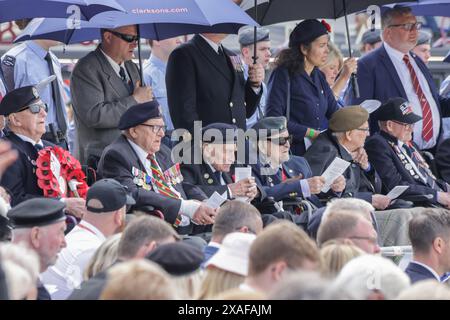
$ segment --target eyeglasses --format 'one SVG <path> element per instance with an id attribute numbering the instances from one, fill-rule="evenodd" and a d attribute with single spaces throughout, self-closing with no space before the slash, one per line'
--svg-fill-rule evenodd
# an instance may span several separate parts
<path id="1" fill-rule="evenodd" d="M 167 126 L 165 125 L 157 125 L 145 124 L 141 124 L 139 125 L 150 127 L 152 128 L 152 132 L 154 133 L 158 133 L 161 129 L 164 133 L 166 130 Z"/>
<path id="2" fill-rule="evenodd" d="M 369 132 L 370 130 L 370 128 L 356 128 L 358 129 L 354 129 L 360 131 Z"/>
<path id="3" fill-rule="evenodd" d="M 139 36 L 135 35 L 133 35 L 123 34 L 109 29 L 105 31 L 107 31 L 120 38 L 128 43 L 130 43 L 135 42 L 139 40 Z"/>
<path id="4" fill-rule="evenodd" d="M 29 105 L 22 109 L 17 112 L 20 112 L 29 109 L 32 114 L 38 114 L 42 108 L 45 112 L 48 112 L 48 108 L 47 104 L 43 103 L 37 103 L 35 104 Z"/>
<path id="5" fill-rule="evenodd" d="M 291 145 L 292 144 L 293 136 L 291 135 L 287 136 L 289 137 L 284 137 L 270 138 L 266 138 L 269 140 L 273 143 L 276 143 L 281 146 L 285 145 L 288 141 Z"/>
<path id="6" fill-rule="evenodd" d="M 406 128 L 412 129 L 414 126 L 414 124 L 410 124 L 399 122 L 394 120 L 390 120 L 393 122 L 403 126 Z"/>
<path id="7" fill-rule="evenodd" d="M 411 23 L 399 24 L 395 24 L 388 26 L 391 27 L 400 27 L 406 31 L 418 30 L 421 29 L 422 25 L 422 23 L 421 22 L 417 22 L 415 23 Z"/>

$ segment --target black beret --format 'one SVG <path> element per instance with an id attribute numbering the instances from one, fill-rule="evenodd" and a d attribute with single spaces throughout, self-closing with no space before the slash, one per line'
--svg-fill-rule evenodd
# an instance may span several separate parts
<path id="1" fill-rule="evenodd" d="M 239 43 L 243 46 L 246 46 L 253 45 L 255 40 L 254 29 L 254 27 L 248 26 L 243 26 L 239 31 L 238 35 L 238 39 Z M 270 39 L 270 33 L 268 29 L 266 28 L 261 27 L 257 27 L 256 38 L 256 42 L 265 41 L 269 41 Z"/>
<path id="2" fill-rule="evenodd" d="M 358 128 L 369 119 L 369 115 L 368 111 L 364 108 L 358 105 L 354 106 L 344 107 L 334 112 L 329 122 L 329 127 L 331 131 L 336 132 L 345 132 L 353 130 Z"/>
<path id="3" fill-rule="evenodd" d="M 163 118 L 158 102 L 156 100 L 152 100 L 152 101 L 140 104 L 135 105 L 131 107 L 120 117 L 118 128 L 121 130 L 125 130 L 129 128 L 134 127 L 145 122 L 146 121 L 153 118 Z"/>
<path id="4" fill-rule="evenodd" d="M 229 124 L 223 123 L 213 123 L 202 128 L 202 141 L 206 143 L 225 144 L 232 143 L 236 143 L 236 134 L 237 126 Z"/>
<path id="5" fill-rule="evenodd" d="M 373 31 L 369 29 L 363 33 L 361 40 L 361 43 L 366 44 L 371 44 L 371 45 L 381 41 L 381 31 L 378 29 L 373 30 Z"/>
<path id="6" fill-rule="evenodd" d="M 281 132 L 287 130 L 287 120 L 284 116 L 280 116 L 278 117 L 267 117 L 260 120 L 250 129 L 252 129 L 256 130 L 257 136 L 260 137 L 260 136 L 269 137 L 274 133 L 278 131 L 279 132 Z M 271 131 L 274 130 L 278 130 L 274 132 Z"/>
<path id="7" fill-rule="evenodd" d="M 11 222 L 15 228 L 31 228 L 37 226 L 43 226 L 53 224 L 57 222 L 63 221 L 67 218 L 64 213 L 65 204 L 61 201 L 48 198 L 32 198 L 21 203 L 9 210 L 7 214 Z"/>
<path id="8" fill-rule="evenodd" d="M 291 33 L 289 37 L 289 47 L 292 48 L 298 47 L 301 44 L 306 44 L 311 42 L 323 35 L 328 34 L 328 30 L 324 23 L 320 22 L 315 19 L 307 19 L 298 24 Z"/>
<path id="9" fill-rule="evenodd" d="M 37 89 L 33 86 L 26 86 L 16 89 L 15 89 L 6 94 L 0 104 L 0 115 L 4 115 L 6 116 L 13 113 L 17 112 L 23 109 L 27 106 L 35 102 L 40 99 Z"/>
<path id="10" fill-rule="evenodd" d="M 374 113 L 374 117 L 379 121 L 385 121 L 390 120 L 408 124 L 414 124 L 423 118 L 416 114 L 414 114 L 409 102 L 403 98 L 399 97 L 391 98 L 385 103 L 380 106 Z"/>
<path id="11" fill-rule="evenodd" d="M 178 276 L 189 274 L 199 269 L 204 257 L 202 250 L 192 245 L 181 242 L 177 242 L 173 243 L 170 243 L 159 246 L 148 254 L 145 258 L 156 263 L 162 267 L 167 272 L 171 275 Z"/>
<path id="12" fill-rule="evenodd" d="M 101 179 L 93 184 L 89 189 L 87 193 L 86 200 L 86 206 L 88 211 L 96 213 L 111 212 L 119 209 L 126 205 L 135 205 L 135 200 L 131 197 L 128 194 L 126 187 L 121 184 L 117 181 L 113 179 Z"/>

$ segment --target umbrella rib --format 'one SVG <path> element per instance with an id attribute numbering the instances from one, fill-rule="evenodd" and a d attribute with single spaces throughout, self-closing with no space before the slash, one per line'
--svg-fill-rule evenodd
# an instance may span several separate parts
<path id="1" fill-rule="evenodd" d="M 259 20 L 262 22 L 256 21 L 256 22 L 261 25 L 262 25 L 264 20 L 266 17 L 267 13 L 269 10 L 272 4 L 275 0 L 269 0 L 269 2 L 267 8 L 263 14 L 261 19 Z"/>

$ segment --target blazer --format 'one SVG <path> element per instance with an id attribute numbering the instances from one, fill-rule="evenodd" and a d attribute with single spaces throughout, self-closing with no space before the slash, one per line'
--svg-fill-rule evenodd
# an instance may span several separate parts
<path id="1" fill-rule="evenodd" d="M 411 281 L 412 284 L 416 283 L 416 282 L 429 279 L 433 279 L 437 280 L 435 276 L 427 269 L 420 265 L 413 262 L 410 262 L 405 270 L 405 272 L 409 277 Z"/>
<path id="2" fill-rule="evenodd" d="M 128 188 L 128 190 L 136 201 L 135 207 L 138 208 L 147 205 L 153 206 L 163 212 L 165 220 L 172 224 L 176 221 L 181 204 L 181 200 L 168 197 L 160 194 L 152 190 L 146 190 L 135 184 L 132 169 L 136 168 L 141 171 L 145 172 L 145 167 L 141 162 L 125 136 L 120 135 L 112 144 L 105 149 L 99 162 L 98 171 L 100 176 L 104 178 L 111 178 L 115 179 Z M 202 190 L 186 182 L 177 184 L 173 186 L 181 195 L 182 199 L 193 199 L 203 201 L 206 197 Z M 156 153 L 156 159 L 163 172 L 174 165 L 171 159 L 171 153 L 169 149 L 162 144 L 160 151 Z"/>
<path id="3" fill-rule="evenodd" d="M 120 134 L 120 130 L 117 129 L 119 119 L 126 110 L 137 103 L 122 80 L 116 73 L 102 52 L 99 45 L 96 50 L 90 53 L 78 61 L 72 73 L 71 84 L 72 99 L 77 136 L 74 155 L 79 159 L 82 164 L 86 164 L 89 156 L 100 157 L 104 148 L 115 140 Z M 134 87 L 140 78 L 138 68 L 132 61 L 125 61 L 125 67 L 132 81 Z"/>
<path id="4" fill-rule="evenodd" d="M 217 122 L 233 124 L 242 129 L 246 129 L 246 118 L 250 118 L 255 111 L 261 97 L 263 88 L 257 95 L 253 90 L 249 81 L 244 80 L 244 69 L 239 57 L 225 48 L 226 61 L 199 35 L 195 35 L 192 39 L 176 48 L 171 54 L 168 61 L 166 73 L 166 81 L 168 104 L 171 118 L 175 128 L 184 128 L 193 133 L 195 121 L 202 120 L 202 126 Z"/>

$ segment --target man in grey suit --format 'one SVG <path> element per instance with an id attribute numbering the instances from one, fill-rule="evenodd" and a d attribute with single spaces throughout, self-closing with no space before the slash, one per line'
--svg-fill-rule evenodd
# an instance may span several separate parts
<path id="1" fill-rule="evenodd" d="M 117 125 L 122 114 L 130 107 L 137 104 L 151 101 L 153 97 L 151 88 L 146 86 L 141 87 L 138 68 L 131 60 L 138 41 L 137 31 L 135 24 L 114 29 L 102 29 L 102 41 L 96 50 L 79 60 L 72 74 L 71 87 L 73 106 L 77 135 L 75 146 L 75 156 L 83 163 L 95 168 L 104 148 L 121 135 Z"/>

